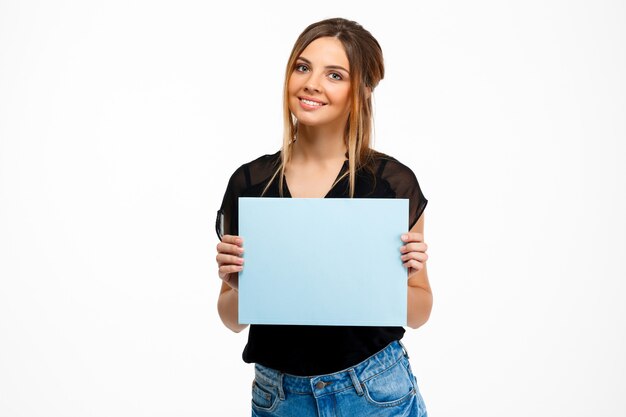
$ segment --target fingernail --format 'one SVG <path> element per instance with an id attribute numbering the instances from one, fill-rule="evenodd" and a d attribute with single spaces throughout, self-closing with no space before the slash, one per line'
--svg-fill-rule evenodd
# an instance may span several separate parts
<path id="1" fill-rule="evenodd" d="M 402 240 L 406 240 L 408 237 L 408 235 L 406 234 L 404 234 L 401 236 Z"/>

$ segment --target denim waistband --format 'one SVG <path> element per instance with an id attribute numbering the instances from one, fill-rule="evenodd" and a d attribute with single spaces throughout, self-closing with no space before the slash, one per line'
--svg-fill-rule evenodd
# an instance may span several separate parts
<path id="1" fill-rule="evenodd" d="M 259 379 L 266 384 L 277 387 L 280 399 L 284 399 L 284 392 L 303 394 L 310 394 L 318 397 L 354 387 L 359 395 L 363 394 L 361 384 L 394 365 L 404 357 L 409 357 L 404 345 L 398 340 L 390 343 L 387 347 L 360 363 L 350 368 L 330 374 L 311 376 L 297 376 L 284 373 L 255 363 L 255 379 Z"/>

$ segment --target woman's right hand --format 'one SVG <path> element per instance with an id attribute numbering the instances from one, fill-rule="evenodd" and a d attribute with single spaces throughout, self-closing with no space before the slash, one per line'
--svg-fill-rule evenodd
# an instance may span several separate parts
<path id="1" fill-rule="evenodd" d="M 243 252 L 243 240 L 241 237 L 232 235 L 224 235 L 221 242 L 217 244 L 217 252 L 216 260 L 218 264 L 218 275 L 223 281 L 233 289 L 238 290 L 238 272 L 242 271 L 243 267 L 243 259 L 241 255 Z"/>

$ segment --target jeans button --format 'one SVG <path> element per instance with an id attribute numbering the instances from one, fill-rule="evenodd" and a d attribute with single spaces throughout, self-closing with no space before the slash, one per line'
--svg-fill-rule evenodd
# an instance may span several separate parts
<path id="1" fill-rule="evenodd" d="M 316 388 L 319 389 L 320 389 L 324 388 L 326 384 L 322 381 L 318 381 L 316 384 Z"/>

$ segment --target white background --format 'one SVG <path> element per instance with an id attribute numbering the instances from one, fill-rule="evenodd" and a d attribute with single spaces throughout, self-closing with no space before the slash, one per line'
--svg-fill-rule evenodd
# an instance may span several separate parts
<path id="1" fill-rule="evenodd" d="M 436 300 L 430 321 L 418 330 L 409 329 L 404 339 L 430 416 L 621 416 L 626 388 L 626 313 L 625 295 L 626 209 L 626 5 L 618 1 L 533 1 L 327 2 L 227 2 L 118 0 L 105 2 L 0 0 L 0 416 L 248 416 L 253 367 L 240 359 L 248 331 L 236 335 L 223 326 L 215 309 L 220 282 L 216 273 L 214 220 L 230 174 L 242 163 L 279 149 L 281 142 L 281 91 L 286 61 L 295 39 L 308 24 L 336 15 L 356 20 L 373 33 L 384 49 L 387 73 L 376 92 L 376 147 L 413 168 L 430 203 L 425 212 L 429 275 Z"/>

